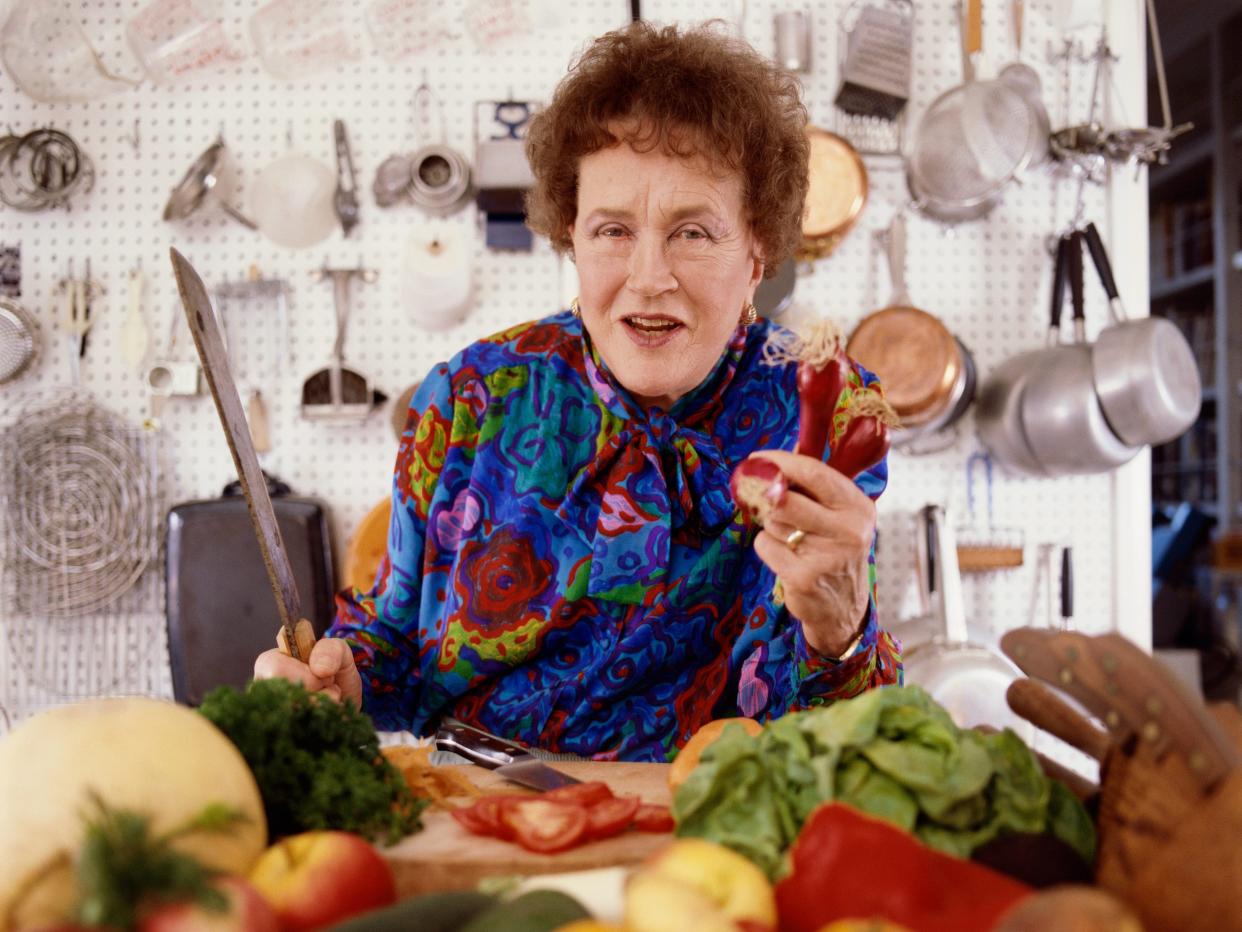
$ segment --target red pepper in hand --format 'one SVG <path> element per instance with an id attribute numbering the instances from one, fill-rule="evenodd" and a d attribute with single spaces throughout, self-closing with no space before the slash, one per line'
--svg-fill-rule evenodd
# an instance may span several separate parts
<path id="1" fill-rule="evenodd" d="M 865 389 L 846 403 L 846 425 L 831 447 L 831 454 L 828 464 L 851 480 L 881 461 L 888 452 L 890 444 L 889 427 L 896 424 L 896 414 L 879 393 Z"/>
<path id="2" fill-rule="evenodd" d="M 778 346 L 767 356 L 774 364 L 798 360 L 797 380 L 800 406 L 799 433 L 794 452 L 822 460 L 826 447 L 832 451 L 827 464 L 851 479 L 882 460 L 889 450 L 889 427 L 898 423 L 895 413 L 877 390 L 862 387 L 842 404 L 841 399 L 854 368 L 844 352 L 838 331 L 829 321 L 820 321 L 807 339 L 798 340 L 790 346 Z M 749 520 L 763 526 L 772 510 L 784 502 L 788 489 L 787 480 L 771 462 L 752 456 L 740 464 L 731 477 L 730 487 L 734 500 Z M 845 423 L 833 432 L 838 417 Z"/>
<path id="3" fill-rule="evenodd" d="M 816 932 L 835 920 L 850 918 L 881 918 L 904 926 L 915 932 L 989 932 L 1006 912 L 1032 892 L 1031 888 L 983 866 L 928 848 L 903 830 L 838 802 L 819 806 L 808 818 L 790 851 L 791 871 L 777 886 L 776 893 L 781 929 L 790 932 Z"/>

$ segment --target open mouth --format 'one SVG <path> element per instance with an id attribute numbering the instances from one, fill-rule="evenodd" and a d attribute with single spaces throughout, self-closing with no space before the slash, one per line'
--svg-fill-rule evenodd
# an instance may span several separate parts
<path id="1" fill-rule="evenodd" d="M 660 317 L 645 317 L 633 316 L 624 319 L 624 323 L 633 330 L 643 335 L 659 336 L 670 334 L 684 326 L 679 322 L 672 319 Z"/>

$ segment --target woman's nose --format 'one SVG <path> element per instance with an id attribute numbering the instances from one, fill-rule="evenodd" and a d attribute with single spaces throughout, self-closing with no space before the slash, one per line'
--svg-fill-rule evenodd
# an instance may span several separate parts
<path id="1" fill-rule="evenodd" d="M 665 251 L 665 244 L 659 236 L 640 236 L 631 254 L 627 284 L 631 290 L 644 297 L 652 297 L 676 289 L 678 285 Z"/>

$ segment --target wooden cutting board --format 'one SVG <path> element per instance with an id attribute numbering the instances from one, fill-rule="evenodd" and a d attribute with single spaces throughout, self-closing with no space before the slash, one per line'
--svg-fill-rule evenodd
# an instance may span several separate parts
<path id="1" fill-rule="evenodd" d="M 423 813 L 423 830 L 382 851 L 394 870 L 399 898 L 432 891 L 474 888 L 482 878 L 514 874 L 533 875 L 637 864 L 670 840 L 671 834 L 642 833 L 630 830 L 612 838 L 594 842 L 553 855 L 532 854 L 514 843 L 469 834 L 448 812 L 437 807 Z M 602 780 L 618 795 L 636 795 L 649 803 L 670 804 L 666 764 L 583 762 L 558 762 L 551 765 L 583 781 Z M 471 764 L 450 767 L 466 775 L 484 793 L 527 792 L 492 772 Z"/>

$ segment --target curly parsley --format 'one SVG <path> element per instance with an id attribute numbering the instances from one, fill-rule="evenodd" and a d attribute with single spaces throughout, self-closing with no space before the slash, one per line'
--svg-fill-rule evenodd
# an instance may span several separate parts
<path id="1" fill-rule="evenodd" d="M 358 833 L 373 840 L 382 835 L 390 843 L 422 827 L 419 815 L 429 801 L 413 797 L 399 771 L 380 754 L 378 736 L 369 718 L 349 705 L 320 694 L 308 693 L 301 685 L 276 678 L 251 682 L 244 693 L 230 687 L 219 687 L 206 696 L 199 711 L 228 736 L 248 763 L 259 785 L 272 838 L 313 830 L 334 829 Z"/>

